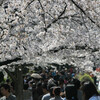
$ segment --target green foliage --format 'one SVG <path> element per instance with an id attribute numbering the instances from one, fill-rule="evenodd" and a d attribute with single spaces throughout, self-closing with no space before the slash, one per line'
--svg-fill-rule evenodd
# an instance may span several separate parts
<path id="1" fill-rule="evenodd" d="M 98 90 L 99 95 L 100 93 L 100 91 Z"/>
<path id="2" fill-rule="evenodd" d="M 81 82 L 86 81 L 90 81 L 94 83 L 94 81 L 90 75 L 85 73 L 84 75 L 80 76 L 80 80 Z"/>

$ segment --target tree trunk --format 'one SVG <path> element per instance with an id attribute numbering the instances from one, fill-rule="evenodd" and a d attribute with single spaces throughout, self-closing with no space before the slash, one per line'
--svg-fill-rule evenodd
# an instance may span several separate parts
<path id="1" fill-rule="evenodd" d="M 15 85 L 15 94 L 17 98 L 17 100 L 24 100 L 22 99 L 23 97 L 23 75 L 22 70 L 23 69 L 19 68 L 19 66 L 15 68 L 15 73 L 14 71 L 15 75 L 14 75 L 6 68 L 4 68 L 5 70 L 11 78 L 13 81 Z"/>
<path id="2" fill-rule="evenodd" d="M 15 92 L 17 99 L 18 100 L 24 100 L 22 99 L 23 97 L 23 77 L 22 68 L 20 71 L 19 68 L 16 68 L 15 73 L 16 71 L 16 77 L 15 88 Z"/>

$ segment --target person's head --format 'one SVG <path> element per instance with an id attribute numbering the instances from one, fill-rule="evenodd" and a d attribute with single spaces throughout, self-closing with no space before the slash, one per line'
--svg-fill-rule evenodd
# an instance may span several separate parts
<path id="1" fill-rule="evenodd" d="M 81 85 L 80 81 L 77 79 L 72 79 L 72 83 L 75 85 L 76 89 L 79 89 Z"/>
<path id="2" fill-rule="evenodd" d="M 54 87 L 53 88 L 53 92 L 54 96 L 60 96 L 60 87 L 56 86 Z"/>
<path id="3" fill-rule="evenodd" d="M 32 87 L 33 85 L 33 81 L 29 83 L 29 87 Z"/>
<path id="4" fill-rule="evenodd" d="M 66 93 L 66 99 L 71 100 L 77 100 L 77 90 L 74 84 L 67 84 L 65 91 Z"/>
<path id="5" fill-rule="evenodd" d="M 57 85 L 54 83 L 49 83 L 47 86 L 48 91 L 50 92 L 50 96 L 53 97 L 54 96 L 53 92 L 53 88 L 51 88 Z"/>
<path id="6" fill-rule="evenodd" d="M 25 83 L 23 88 L 24 90 L 28 90 L 29 85 L 26 83 Z"/>
<path id="7" fill-rule="evenodd" d="M 24 78 L 25 81 L 27 78 L 27 76 L 23 76 Z"/>
<path id="8" fill-rule="evenodd" d="M 82 92 L 83 90 L 83 95 L 85 100 L 90 100 L 88 99 L 94 95 L 99 95 L 99 92 L 98 94 L 97 90 L 95 86 L 92 82 L 88 81 L 86 82 L 84 82 L 81 87 Z"/>
<path id="9" fill-rule="evenodd" d="M 10 86 L 7 84 L 2 84 L 0 88 L 1 90 L 2 95 L 6 96 L 6 95 L 10 93 Z"/>
<path id="10" fill-rule="evenodd" d="M 38 88 L 42 88 L 42 82 L 40 80 L 38 83 L 37 81 L 36 87 Z"/>

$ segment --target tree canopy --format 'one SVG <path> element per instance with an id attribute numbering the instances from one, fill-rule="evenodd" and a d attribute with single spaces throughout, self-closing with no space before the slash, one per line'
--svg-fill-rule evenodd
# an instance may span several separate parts
<path id="1" fill-rule="evenodd" d="M 0 0 L 0 61 L 4 61 L 15 58 L 21 55 L 22 59 L 23 60 L 19 63 L 26 62 L 31 62 L 38 65 L 38 64 L 42 66 L 43 65 L 50 63 L 54 63 L 65 64 L 66 62 L 73 65 L 80 67 L 89 66 L 100 66 L 99 62 L 100 60 L 99 55 L 100 57 L 100 33 L 99 35 L 100 29 L 100 1 L 98 0 Z"/>

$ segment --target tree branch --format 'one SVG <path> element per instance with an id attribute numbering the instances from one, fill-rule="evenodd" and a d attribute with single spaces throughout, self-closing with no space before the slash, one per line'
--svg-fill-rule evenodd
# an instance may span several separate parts
<path id="1" fill-rule="evenodd" d="M 23 59 L 20 58 L 18 57 L 13 59 L 0 62 L 0 66 L 9 64 L 13 62 L 15 62 Z"/>
<path id="2" fill-rule="evenodd" d="M 38 0 L 39 3 L 44 13 L 42 15 L 45 26 L 46 27 L 45 15 L 45 11 L 42 4 L 40 0 Z"/>
<path id="3" fill-rule="evenodd" d="M 99 26 L 91 17 L 87 15 L 85 11 L 73 0 L 69 0 L 79 9 L 80 9 L 81 12 L 86 16 L 87 16 L 88 19 L 98 27 L 100 28 L 100 24 Z"/>
<path id="4" fill-rule="evenodd" d="M 65 4 L 66 4 L 63 11 L 62 11 L 58 17 L 58 18 L 52 20 L 52 21 L 45 29 L 46 32 L 48 28 L 50 28 L 53 23 L 56 23 L 60 18 L 61 20 L 61 16 L 65 13 L 67 6 L 66 2 Z"/>
<path id="5" fill-rule="evenodd" d="M 28 7 L 29 6 L 36 0 L 31 0 L 33 1 L 29 2 L 25 8 L 25 11 Z"/>
<path id="6" fill-rule="evenodd" d="M 49 50 L 48 52 L 53 53 L 55 53 L 59 51 L 64 49 L 68 49 L 68 47 L 63 45 L 64 46 L 55 47 Z"/>
<path id="7" fill-rule="evenodd" d="M 31 63 L 26 63 L 26 62 L 22 64 L 14 64 L 10 65 L 11 67 L 16 66 L 14 67 L 21 66 L 25 67 L 29 66 L 33 66 L 35 64 Z"/>
<path id="8" fill-rule="evenodd" d="M 67 6 L 66 2 L 65 4 L 66 4 L 63 11 L 61 13 L 58 17 L 59 18 L 65 13 Z"/>
<path id="9" fill-rule="evenodd" d="M 47 52 L 52 53 L 56 53 L 60 51 L 61 50 L 67 49 L 68 50 L 84 50 L 88 51 L 95 52 L 99 51 L 99 48 L 92 48 L 90 47 L 86 44 L 84 45 L 79 46 L 81 45 L 75 45 L 75 48 L 68 48 L 68 46 L 64 45 L 56 47 L 53 48 L 47 51 Z"/>
<path id="10" fill-rule="evenodd" d="M 0 6 L 2 6 L 2 5 L 5 0 L 0 0 Z"/>
<path id="11" fill-rule="evenodd" d="M 48 13 L 46 14 L 50 15 L 50 17 L 54 18 L 50 13 L 46 12 L 44 13 Z"/>
<path id="12" fill-rule="evenodd" d="M 84 18 L 81 12 L 81 18 L 82 16 L 83 23 L 87 31 L 88 31 L 88 27 L 86 26 Z"/>

